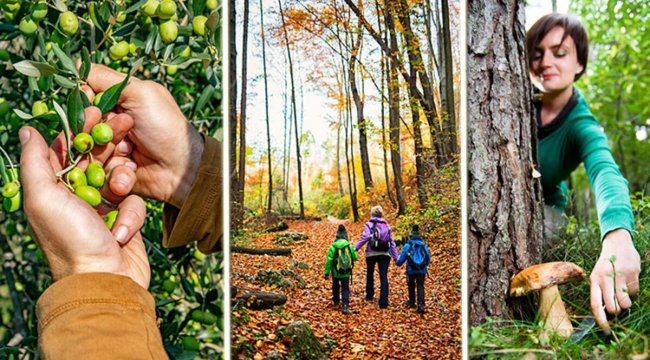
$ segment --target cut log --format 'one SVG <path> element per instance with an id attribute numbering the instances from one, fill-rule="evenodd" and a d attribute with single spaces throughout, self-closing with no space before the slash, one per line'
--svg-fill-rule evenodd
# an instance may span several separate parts
<path id="1" fill-rule="evenodd" d="M 237 247 L 230 247 L 231 252 L 236 253 L 241 253 L 255 255 L 260 255 L 281 256 L 291 256 L 291 248 L 284 248 L 262 249 L 251 248 Z"/>
<path id="2" fill-rule="evenodd" d="M 244 293 L 239 297 L 233 300 L 233 306 L 240 305 L 248 308 L 254 310 L 259 310 L 273 308 L 273 307 L 285 304 L 287 300 L 287 296 L 281 293 L 265 292 L 259 291 L 261 292 L 248 292 Z"/>

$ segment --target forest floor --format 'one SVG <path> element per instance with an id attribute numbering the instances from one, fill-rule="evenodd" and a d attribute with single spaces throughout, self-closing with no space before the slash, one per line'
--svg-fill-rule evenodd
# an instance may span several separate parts
<path id="1" fill-rule="evenodd" d="M 330 358 L 417 358 L 458 359 L 461 355 L 461 307 L 459 218 L 456 214 L 442 215 L 443 226 L 428 238 L 424 236 L 432 256 L 432 262 L 425 282 L 426 312 L 422 315 L 407 307 L 408 291 L 404 265 L 398 268 L 392 260 L 389 269 L 389 307 L 380 311 L 377 301 L 371 302 L 365 300 L 366 268 L 363 249 L 359 251 L 359 260 L 355 265 L 351 287 L 350 302 L 351 315 L 343 315 L 338 307 L 333 306 L 331 298 L 331 280 L 326 281 L 323 277 L 327 251 L 333 240 L 339 223 L 346 224 L 352 245 L 359 239 L 364 227 L 364 222 L 341 221 L 331 218 L 320 221 L 290 221 L 288 231 L 305 233 L 310 239 L 296 245 L 280 246 L 271 239 L 280 233 L 262 234 L 237 245 L 258 248 L 291 247 L 292 257 L 231 254 L 232 285 L 244 290 L 282 292 L 288 296 L 287 304 L 272 310 L 252 310 L 240 307 L 232 308 L 232 341 L 233 357 L 261 359 L 272 350 L 284 357 L 291 357 L 286 338 L 282 339 L 281 328 L 296 320 L 306 320 L 322 344 L 328 346 Z M 252 280 L 260 270 L 275 270 L 290 269 L 305 281 L 304 288 L 283 289 L 275 285 Z M 379 278 L 375 272 L 375 300 L 379 294 Z"/>

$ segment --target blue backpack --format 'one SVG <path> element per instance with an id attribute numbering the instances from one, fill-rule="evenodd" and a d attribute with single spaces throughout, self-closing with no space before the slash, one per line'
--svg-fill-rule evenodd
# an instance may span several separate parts
<path id="1" fill-rule="evenodd" d="M 416 243 L 412 243 L 407 253 L 407 259 L 408 263 L 413 269 L 418 270 L 422 270 L 426 268 L 428 264 L 427 261 L 428 254 L 426 248 L 423 244 Z"/>

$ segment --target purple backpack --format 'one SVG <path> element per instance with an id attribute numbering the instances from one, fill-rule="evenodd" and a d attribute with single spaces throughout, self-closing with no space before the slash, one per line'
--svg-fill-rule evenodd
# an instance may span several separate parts
<path id="1" fill-rule="evenodd" d="M 388 226 L 385 224 L 373 222 L 373 226 L 371 228 L 371 237 L 369 241 L 371 249 L 375 251 L 389 251 L 390 247 L 390 240 L 389 236 Z"/>

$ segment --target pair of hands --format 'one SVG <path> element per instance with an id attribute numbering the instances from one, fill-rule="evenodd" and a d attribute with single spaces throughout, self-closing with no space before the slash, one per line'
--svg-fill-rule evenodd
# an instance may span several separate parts
<path id="1" fill-rule="evenodd" d="M 203 149 L 203 143 L 199 134 L 187 121 L 171 95 L 163 86 L 153 82 L 132 78 L 121 96 L 115 113 L 106 114 L 107 122 L 113 129 L 115 134 L 112 143 L 93 151 L 94 159 L 102 163 L 108 174 L 108 180 L 101 192 L 104 198 L 119 205 L 120 213 L 111 232 L 106 227 L 96 211 L 57 182 L 55 172 L 63 167 L 66 155 L 64 134 L 60 135 L 49 148 L 40 134 L 33 128 L 25 127 L 20 130 L 19 135 L 22 147 L 21 160 L 21 174 L 24 191 L 24 208 L 34 235 L 47 257 L 55 281 L 73 274 L 88 272 L 107 272 L 127 276 L 146 289 L 150 283 L 150 269 L 140 231 L 145 219 L 145 205 L 141 198 L 130 193 L 166 202 L 178 208 L 182 205 L 195 178 Z M 101 65 L 93 65 L 84 90 L 91 100 L 98 93 L 123 80 L 126 76 Z M 90 107 L 85 110 L 85 131 L 101 120 L 101 113 L 96 107 Z M 111 210 L 103 203 L 98 209 L 100 213 Z"/>
<path id="2" fill-rule="evenodd" d="M 641 269 L 640 257 L 634 246 L 630 233 L 623 229 L 618 229 L 608 233 L 604 238 L 600 256 L 590 276 L 590 306 L 596 322 L 605 333 L 609 334 L 611 329 L 607 319 L 607 314 L 618 314 L 623 310 L 628 309 L 633 305 L 630 296 L 636 295 L 639 290 L 639 276 Z"/>

